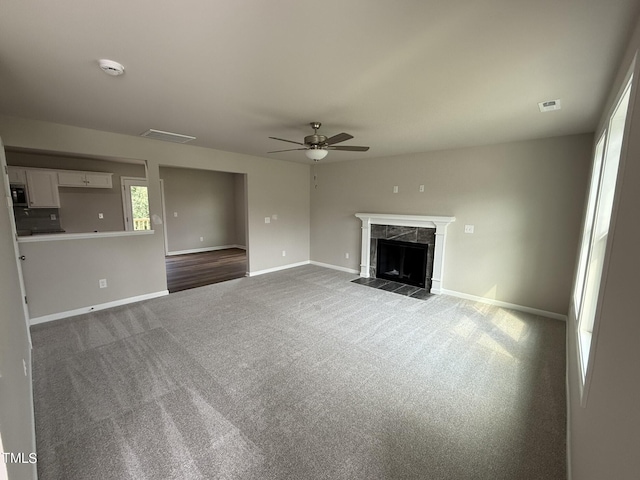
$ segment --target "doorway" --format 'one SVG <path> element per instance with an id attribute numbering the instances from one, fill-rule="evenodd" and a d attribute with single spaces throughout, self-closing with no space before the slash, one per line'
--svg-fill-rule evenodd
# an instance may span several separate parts
<path id="1" fill-rule="evenodd" d="M 247 249 L 246 245 L 247 229 L 246 174 L 164 166 L 160 166 L 160 176 L 164 223 L 167 281 L 169 293 L 246 276 L 247 268 Z"/>

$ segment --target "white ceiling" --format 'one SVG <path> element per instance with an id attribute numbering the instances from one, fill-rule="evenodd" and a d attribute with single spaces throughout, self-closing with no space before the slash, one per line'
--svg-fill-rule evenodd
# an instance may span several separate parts
<path id="1" fill-rule="evenodd" d="M 299 141 L 312 132 L 307 123 L 319 120 L 327 137 L 345 131 L 356 137 L 343 145 L 370 145 L 369 153 L 331 152 L 323 162 L 383 156 L 588 132 L 594 130 L 625 44 L 638 15 L 640 0 L 322 0 L 184 0 L 180 2 L 137 0 L 80 1 L 74 0 L 4 0 L 0 8 L 0 113 L 134 135 L 151 128 L 196 136 L 193 144 L 223 150 L 309 163 L 302 151 L 269 154 L 265 152 L 296 146 L 267 138 L 273 136 Z M 121 77 L 108 77 L 97 67 L 100 57 L 122 62 L 127 72 Z M 561 111 L 539 113 L 537 102 L 561 98 Z"/>

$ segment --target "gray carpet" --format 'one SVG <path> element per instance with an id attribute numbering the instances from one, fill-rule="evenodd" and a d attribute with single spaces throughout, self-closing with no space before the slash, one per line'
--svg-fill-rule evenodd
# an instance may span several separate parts
<path id="1" fill-rule="evenodd" d="M 310 265 L 277 273 L 216 284 L 126 306 L 32 327 L 39 480 L 65 479 L 565 479 L 565 326 L 564 322 L 445 296 L 419 300 L 349 282 L 356 276 Z"/>

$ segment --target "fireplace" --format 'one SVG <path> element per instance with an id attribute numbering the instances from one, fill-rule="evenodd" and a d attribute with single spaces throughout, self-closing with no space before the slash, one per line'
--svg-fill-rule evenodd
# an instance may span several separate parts
<path id="1" fill-rule="evenodd" d="M 425 280 L 425 289 L 435 294 L 442 293 L 442 284 L 444 273 L 444 258 L 447 228 L 449 224 L 455 221 L 455 217 L 445 216 L 432 216 L 385 214 L 357 213 L 356 215 L 362 222 L 362 234 L 360 276 L 366 278 L 378 276 L 378 239 L 392 240 L 426 245 L 427 253 Z"/>
<path id="2" fill-rule="evenodd" d="M 427 274 L 427 260 L 428 244 L 423 244 L 382 239 L 377 239 L 377 252 L 376 277 L 415 286 L 425 289 Z"/>

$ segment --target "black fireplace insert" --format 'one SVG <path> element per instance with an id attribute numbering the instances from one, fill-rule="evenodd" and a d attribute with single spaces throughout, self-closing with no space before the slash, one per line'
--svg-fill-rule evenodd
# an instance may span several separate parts
<path id="1" fill-rule="evenodd" d="M 428 245 L 426 244 L 405 242 L 393 240 L 378 239 L 377 250 L 377 255 L 376 276 L 379 278 L 390 280 L 415 286 L 425 289 Z"/>

